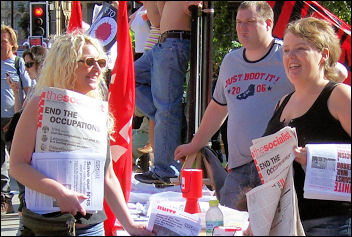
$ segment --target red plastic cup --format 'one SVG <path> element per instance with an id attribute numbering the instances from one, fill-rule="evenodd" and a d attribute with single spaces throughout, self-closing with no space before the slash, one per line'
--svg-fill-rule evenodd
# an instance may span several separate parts
<path id="1" fill-rule="evenodd" d="M 181 182 L 182 196 L 187 199 L 186 200 L 186 205 L 184 211 L 192 214 L 195 213 L 199 213 L 201 212 L 200 207 L 198 201 L 198 199 L 202 197 L 203 177 L 203 173 L 202 169 L 183 169 L 181 172 Z"/>

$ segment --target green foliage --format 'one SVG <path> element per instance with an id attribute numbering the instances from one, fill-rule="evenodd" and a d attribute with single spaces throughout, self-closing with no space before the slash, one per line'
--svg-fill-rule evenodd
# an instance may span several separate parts
<path id="1" fill-rule="evenodd" d="M 225 55 L 233 49 L 232 41 L 234 41 L 237 36 L 235 30 L 235 26 L 233 21 L 233 17 L 235 13 L 233 9 L 229 9 L 229 1 L 214 1 L 214 9 L 213 38 L 213 71 L 214 77 L 216 78 L 218 74 L 220 65 Z"/>
<path id="2" fill-rule="evenodd" d="M 349 1 L 319 1 L 319 3 L 330 11 L 344 21 L 350 25 L 351 25 L 351 2 Z"/>
<path id="3" fill-rule="evenodd" d="M 28 38 L 29 34 L 29 25 L 30 17 L 28 12 L 24 12 L 19 22 L 18 21 L 18 25 L 24 32 L 24 37 L 27 38 Z"/>

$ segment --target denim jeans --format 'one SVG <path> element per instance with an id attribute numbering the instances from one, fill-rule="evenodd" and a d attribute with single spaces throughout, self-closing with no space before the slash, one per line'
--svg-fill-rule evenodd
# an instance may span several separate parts
<path id="1" fill-rule="evenodd" d="M 77 229 L 76 230 L 76 236 L 105 236 L 104 223 L 102 222 L 94 225 L 91 225 L 85 228 Z"/>
<path id="2" fill-rule="evenodd" d="M 243 198 L 245 199 L 247 197 L 242 192 L 243 188 L 249 187 L 253 188 L 260 185 L 261 183 L 256 167 L 253 161 L 247 164 L 231 169 L 231 170 L 226 177 L 224 184 L 220 191 L 220 204 L 231 208 L 235 208 L 239 201 Z"/>
<path id="3" fill-rule="evenodd" d="M 174 151 L 177 146 L 181 144 L 181 136 L 183 109 L 182 104 L 183 88 L 190 55 L 190 40 L 186 39 L 167 38 L 163 43 L 157 43 L 152 49 L 145 52 L 142 57 L 135 61 L 136 91 L 136 106 L 151 119 L 155 121 L 154 138 L 154 166 L 150 169 L 161 178 L 178 176 L 181 165 L 179 162 L 174 161 Z"/>
<path id="4" fill-rule="evenodd" d="M 302 224 L 304 228 L 306 236 L 351 236 L 351 217 L 349 216 L 331 216 L 329 217 L 321 218 L 306 220 L 302 220 Z"/>

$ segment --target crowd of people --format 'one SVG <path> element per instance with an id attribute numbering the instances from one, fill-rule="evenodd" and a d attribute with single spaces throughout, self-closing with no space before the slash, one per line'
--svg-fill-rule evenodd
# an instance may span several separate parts
<path id="1" fill-rule="evenodd" d="M 179 176 L 182 163 L 191 154 L 202 150 L 226 121 L 227 125 L 227 169 L 224 169 L 220 159 L 210 162 L 215 184 L 215 194 L 222 205 L 236 209 L 243 204 L 243 191 L 261 185 L 260 179 L 250 151 L 253 139 L 272 134 L 286 126 L 297 128 L 298 146 L 294 151 L 297 159 L 293 162 L 295 187 L 297 194 L 299 212 L 306 235 L 350 235 L 351 215 L 351 202 L 305 199 L 303 193 L 307 156 L 305 145 L 309 143 L 351 143 L 351 86 L 342 83 L 347 77 L 347 71 L 338 61 L 341 54 L 339 40 L 329 22 L 312 17 L 303 18 L 288 24 L 283 40 L 273 37 L 274 12 L 266 1 L 245 1 L 240 4 L 236 16 L 236 29 L 241 48 L 229 52 L 223 59 L 212 97 L 197 132 L 188 144 L 182 144 L 184 86 L 190 55 L 191 19 L 189 7 L 195 5 L 202 7 L 202 1 L 141 1 L 142 6 L 131 17 L 130 26 L 135 32 L 137 57 L 134 62 L 136 86 L 136 113 L 144 118 L 143 126 L 134 132 L 134 139 L 141 139 L 134 148 L 133 155 L 136 160 L 143 153 L 153 153 L 153 161 L 148 171 L 137 173 L 135 179 L 146 184 L 170 184 L 170 179 Z M 100 43 L 92 37 L 81 34 L 65 34 L 54 37 L 50 49 L 39 46 L 32 47 L 23 53 L 23 59 L 14 55 L 18 47 L 16 35 L 11 27 L 1 25 L 1 139 L 2 179 L 1 202 L 2 213 L 12 213 L 12 209 L 7 162 L 9 158 L 11 176 L 16 179 L 20 188 L 21 207 L 19 211 L 24 214 L 22 234 L 48 234 L 53 230 L 36 227 L 37 214 L 26 208 L 24 197 L 24 186 L 55 198 L 60 209 L 60 213 L 45 213 L 41 217 L 58 217 L 63 213 L 67 213 L 76 220 L 76 235 L 105 235 L 103 223 L 106 217 L 104 210 L 89 214 L 80 204 L 87 196 L 73 191 L 56 181 L 47 177 L 33 168 L 30 164 L 35 145 L 37 126 L 37 111 L 40 93 L 45 87 L 56 87 L 74 91 L 101 100 L 107 100 L 101 90 L 100 82 L 104 81 L 108 57 Z M 120 184 L 113 170 L 109 148 L 106 156 L 104 176 L 104 196 L 114 214 L 130 235 L 153 235 L 142 225 L 133 222 L 128 212 Z M 21 113 L 11 142 L 5 139 L 5 135 L 14 116 L 17 112 Z M 246 79 L 248 75 L 259 75 L 251 80 Z M 108 136 L 113 132 L 110 123 Z M 142 138 L 136 138 L 145 132 Z"/>

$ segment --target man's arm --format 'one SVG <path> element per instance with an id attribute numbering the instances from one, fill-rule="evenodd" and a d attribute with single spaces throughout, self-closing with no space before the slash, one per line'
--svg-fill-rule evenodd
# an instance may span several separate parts
<path id="1" fill-rule="evenodd" d="M 176 160 L 183 160 L 188 155 L 195 152 L 199 151 L 202 147 L 206 145 L 215 132 L 218 131 L 221 126 L 225 120 L 228 114 L 227 111 L 227 106 L 220 105 L 213 100 L 212 99 L 207 108 L 203 117 L 199 128 L 197 132 L 190 143 L 182 145 L 176 148 L 174 155 Z"/>

